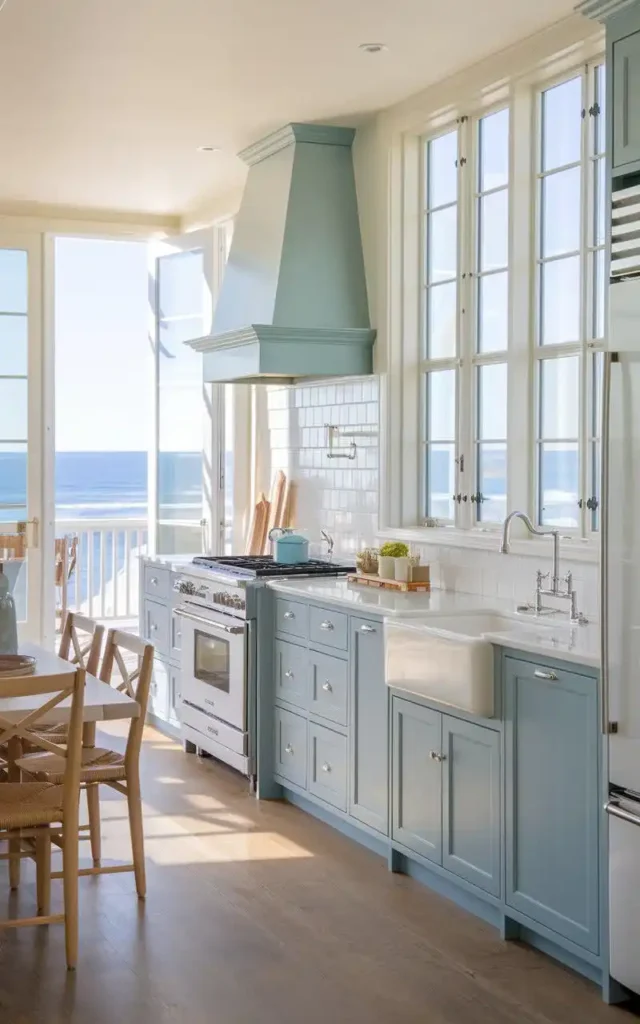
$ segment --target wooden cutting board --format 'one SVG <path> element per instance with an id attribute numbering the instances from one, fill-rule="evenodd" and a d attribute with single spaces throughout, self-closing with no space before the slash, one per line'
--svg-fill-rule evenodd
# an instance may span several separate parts
<path id="1" fill-rule="evenodd" d="M 266 555 L 270 554 L 270 549 L 269 532 L 275 527 L 282 526 L 282 516 L 284 509 L 284 498 L 287 481 L 285 474 L 281 470 L 275 475 L 271 491 L 270 500 L 270 506 L 267 525 L 264 539 L 262 553 Z"/>
<path id="2" fill-rule="evenodd" d="M 248 555 L 258 555 L 262 554 L 264 548 L 270 514 L 270 504 L 265 495 L 261 493 L 260 498 L 254 509 L 250 526 L 245 552 Z"/>

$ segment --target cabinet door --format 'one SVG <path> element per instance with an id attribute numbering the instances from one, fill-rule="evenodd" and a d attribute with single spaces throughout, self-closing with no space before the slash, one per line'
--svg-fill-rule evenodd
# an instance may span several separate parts
<path id="1" fill-rule="evenodd" d="M 403 699 L 394 698 L 392 740 L 393 756 L 392 779 L 392 838 L 422 856 L 441 864 L 442 858 L 442 766 L 445 762 L 438 760 L 442 752 L 442 714 Z"/>
<path id="2" fill-rule="evenodd" d="M 496 896 L 500 895 L 500 734 L 478 725 L 444 715 L 442 728 L 443 780 L 443 867 Z"/>
<path id="3" fill-rule="evenodd" d="M 506 657 L 505 664 L 506 795 L 506 903 L 594 953 L 599 949 L 598 893 L 599 773 L 598 683 L 595 678 Z"/>
<path id="4" fill-rule="evenodd" d="M 149 693 L 148 708 L 148 712 L 157 718 L 165 721 L 168 719 L 169 697 L 169 677 L 170 667 L 164 662 L 155 657 L 153 665 L 153 674 Z"/>
<path id="5" fill-rule="evenodd" d="M 384 676 L 383 622 L 350 618 L 351 645 L 350 675 L 351 689 L 350 716 L 350 763 L 351 771 L 349 813 L 360 821 L 383 833 L 388 835 L 388 693 Z"/>
<path id="6" fill-rule="evenodd" d="M 616 169 L 632 162 L 640 161 L 640 30 L 613 43 L 612 47 L 613 69 L 613 93 L 612 100 L 613 122 L 613 167 Z"/>
<path id="7" fill-rule="evenodd" d="M 169 666 L 168 706 L 168 719 L 170 724 L 178 729 L 180 725 L 181 698 L 180 685 L 181 675 L 179 667 Z"/>

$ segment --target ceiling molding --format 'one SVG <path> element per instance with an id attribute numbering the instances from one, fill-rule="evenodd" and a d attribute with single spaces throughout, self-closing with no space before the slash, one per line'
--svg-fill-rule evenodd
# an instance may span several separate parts
<path id="1" fill-rule="evenodd" d="M 77 231 L 84 234 L 102 233 L 132 236 L 165 236 L 179 232 L 181 227 L 181 216 L 170 214 L 165 215 L 115 210 L 106 210 L 34 203 L 26 201 L 0 202 L 0 218 L 5 226 L 10 222 L 35 230 L 68 232 Z"/>
<path id="2" fill-rule="evenodd" d="M 608 17 L 637 2 L 637 0 L 580 0 L 575 7 L 576 12 L 592 20 L 605 21 Z"/>
<path id="3" fill-rule="evenodd" d="M 290 123 L 242 150 L 238 155 L 245 163 L 251 166 L 269 157 L 292 144 L 301 142 L 350 147 L 355 136 L 355 128 L 321 124 Z"/>

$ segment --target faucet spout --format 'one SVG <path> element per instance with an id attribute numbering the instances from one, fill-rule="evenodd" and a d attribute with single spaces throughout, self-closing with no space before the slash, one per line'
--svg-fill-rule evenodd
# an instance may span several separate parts
<path id="1" fill-rule="evenodd" d="M 531 535 L 542 536 L 551 536 L 553 541 L 552 593 L 557 593 L 559 589 L 559 534 L 557 530 L 540 528 L 535 526 L 528 515 L 515 509 L 504 519 L 501 543 L 499 549 L 501 554 L 508 554 L 510 550 L 510 541 L 511 525 L 514 519 L 521 519 Z"/>

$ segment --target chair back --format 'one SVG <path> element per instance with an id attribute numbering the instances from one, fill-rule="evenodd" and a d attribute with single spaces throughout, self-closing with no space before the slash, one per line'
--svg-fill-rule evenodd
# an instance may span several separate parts
<path id="1" fill-rule="evenodd" d="M 51 753 L 64 760 L 63 803 L 65 815 L 76 816 L 79 798 L 85 680 L 85 670 L 80 667 L 73 671 L 44 676 L 5 677 L 2 681 L 1 695 L 4 706 L 0 711 L 0 746 L 16 742 L 28 741 L 29 745 Z M 46 720 L 51 712 L 67 698 L 71 699 L 71 707 L 68 719 L 68 730 L 63 745 L 37 731 L 40 725 L 49 724 Z"/>
<path id="2" fill-rule="evenodd" d="M 92 619 L 74 612 L 67 612 L 65 619 L 58 652 L 59 657 L 85 669 L 87 674 L 97 676 L 100 665 L 100 658 L 105 628 Z"/>
<path id="3" fill-rule="evenodd" d="M 127 695 L 138 703 L 140 710 L 139 717 L 131 719 L 124 760 L 127 765 L 135 763 L 139 757 L 153 671 L 154 646 L 127 632 L 111 628 L 108 632 L 100 675 L 101 680 L 108 683 Z M 120 680 L 114 679 L 114 665 Z"/>

